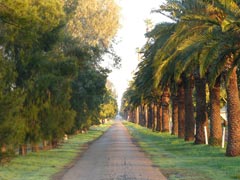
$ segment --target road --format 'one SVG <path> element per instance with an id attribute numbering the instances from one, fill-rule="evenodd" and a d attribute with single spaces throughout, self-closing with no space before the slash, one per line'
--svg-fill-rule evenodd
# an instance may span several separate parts
<path id="1" fill-rule="evenodd" d="M 166 179 L 161 173 L 158 168 L 152 166 L 151 162 L 140 148 L 133 143 L 129 134 L 127 130 L 124 126 L 120 121 L 116 121 L 112 127 L 100 138 L 89 146 L 89 147 L 82 155 L 73 167 L 66 171 L 64 175 L 59 180 L 164 180 Z"/>

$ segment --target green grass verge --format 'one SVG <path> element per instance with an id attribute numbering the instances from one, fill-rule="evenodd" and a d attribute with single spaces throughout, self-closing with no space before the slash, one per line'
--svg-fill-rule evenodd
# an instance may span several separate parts
<path id="1" fill-rule="evenodd" d="M 108 124 L 93 127 L 85 134 L 80 134 L 72 137 L 64 143 L 58 148 L 47 151 L 41 151 L 38 153 L 30 153 L 26 156 L 18 156 L 9 163 L 5 165 L 0 167 L 0 180 L 49 180 L 56 173 L 60 171 L 67 165 L 73 161 L 79 154 L 82 151 L 85 144 L 94 140 L 101 136 L 111 125 L 111 123 L 106 123 Z"/>
<path id="2" fill-rule="evenodd" d="M 240 179 L 240 157 L 231 158 L 225 156 L 225 149 L 203 145 L 195 145 L 191 142 L 187 142 L 174 136 L 169 135 L 169 133 L 161 133 L 153 132 L 146 128 L 128 122 L 124 122 L 125 126 L 129 129 L 129 131 L 132 135 L 137 141 L 139 145 L 150 157 L 154 165 L 160 168 L 161 171 L 169 180 L 227 180 Z"/>

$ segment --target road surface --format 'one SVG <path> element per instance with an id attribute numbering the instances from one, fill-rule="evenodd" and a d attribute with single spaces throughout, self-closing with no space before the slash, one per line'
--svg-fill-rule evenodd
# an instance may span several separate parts
<path id="1" fill-rule="evenodd" d="M 64 180 L 164 180 L 166 179 L 161 173 L 158 168 L 152 166 L 151 162 L 141 150 L 140 148 L 135 145 L 132 141 L 130 136 L 127 130 L 120 121 L 116 121 L 116 123 L 99 139 L 89 146 L 89 148 L 82 155 L 73 167 L 66 171 L 64 175 L 57 179 Z"/>

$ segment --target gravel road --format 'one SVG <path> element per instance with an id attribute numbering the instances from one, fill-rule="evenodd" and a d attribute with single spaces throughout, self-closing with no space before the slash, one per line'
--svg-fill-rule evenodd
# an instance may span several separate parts
<path id="1" fill-rule="evenodd" d="M 120 121 L 116 121 L 116 123 L 99 139 L 89 146 L 89 147 L 82 155 L 73 167 L 66 171 L 64 175 L 58 179 L 63 180 L 164 180 L 166 179 L 161 173 L 158 168 L 152 166 L 151 162 L 141 150 L 140 148 L 135 145 L 132 141 L 130 136 L 127 130 Z"/>

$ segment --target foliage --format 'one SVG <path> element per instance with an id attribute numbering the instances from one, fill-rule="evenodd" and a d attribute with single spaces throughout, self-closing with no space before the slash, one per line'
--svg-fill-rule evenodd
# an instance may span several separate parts
<path id="1" fill-rule="evenodd" d="M 84 45 L 108 47 L 111 40 L 115 35 L 119 26 L 119 18 L 118 20 L 119 12 L 119 7 L 115 4 L 113 0 L 90 0 L 86 1 L 82 0 L 78 0 L 78 4 L 72 19 L 68 23 L 67 29 L 73 36 L 73 37 L 78 39 Z"/>
<path id="2" fill-rule="evenodd" d="M 118 109 L 117 103 L 116 99 L 115 99 L 112 91 L 110 90 L 112 89 L 107 89 L 107 93 L 105 94 L 103 102 L 100 106 L 100 118 L 103 119 L 108 119 L 113 118 L 117 115 Z"/>
<path id="3" fill-rule="evenodd" d="M 100 110 L 100 106 L 103 102 L 103 98 L 107 93 L 105 86 L 106 79 L 109 70 L 104 69 L 99 65 L 105 52 L 112 53 L 111 48 L 112 40 L 117 31 L 119 24 L 118 7 L 113 0 L 92 1 L 72 0 L 68 1 L 62 0 L 43 1 L 27 0 L 0 0 L 0 78 L 1 82 L 0 87 L 0 146 L 8 145 L 7 149 L 20 145 L 30 143 L 38 143 L 44 140 L 52 141 L 61 139 L 65 133 L 71 133 L 75 130 L 87 127 L 98 122 L 98 118 Z M 99 16 L 92 16 L 96 14 L 97 12 Z M 90 6 L 93 4 L 97 6 Z"/>
<path id="4" fill-rule="evenodd" d="M 106 85 L 106 77 L 107 77 L 104 71 L 105 70 L 97 70 L 92 68 L 91 66 L 86 65 L 82 68 L 85 70 L 80 71 L 77 77 L 74 81 L 72 87 L 73 92 L 72 93 L 72 99 L 71 101 L 73 109 L 77 112 L 76 122 L 75 123 L 75 128 L 77 129 L 81 129 L 88 128 L 94 123 L 98 123 L 99 121 L 98 120 L 99 116 L 100 106 L 103 102 L 103 97 L 106 92 L 105 83 Z"/>
<path id="5" fill-rule="evenodd" d="M 2 54 L 0 56 L 0 79 L 1 83 L 0 88 L 0 109 L 1 107 L 0 116 L 0 146 L 9 144 L 14 143 L 18 143 L 22 141 L 23 139 L 23 133 L 25 129 L 24 124 L 24 120 L 21 115 L 20 112 L 22 109 L 22 104 L 24 100 L 25 95 L 24 94 L 19 88 L 14 87 L 14 82 L 16 75 L 14 71 L 15 68 L 14 63 L 5 61 Z"/>

